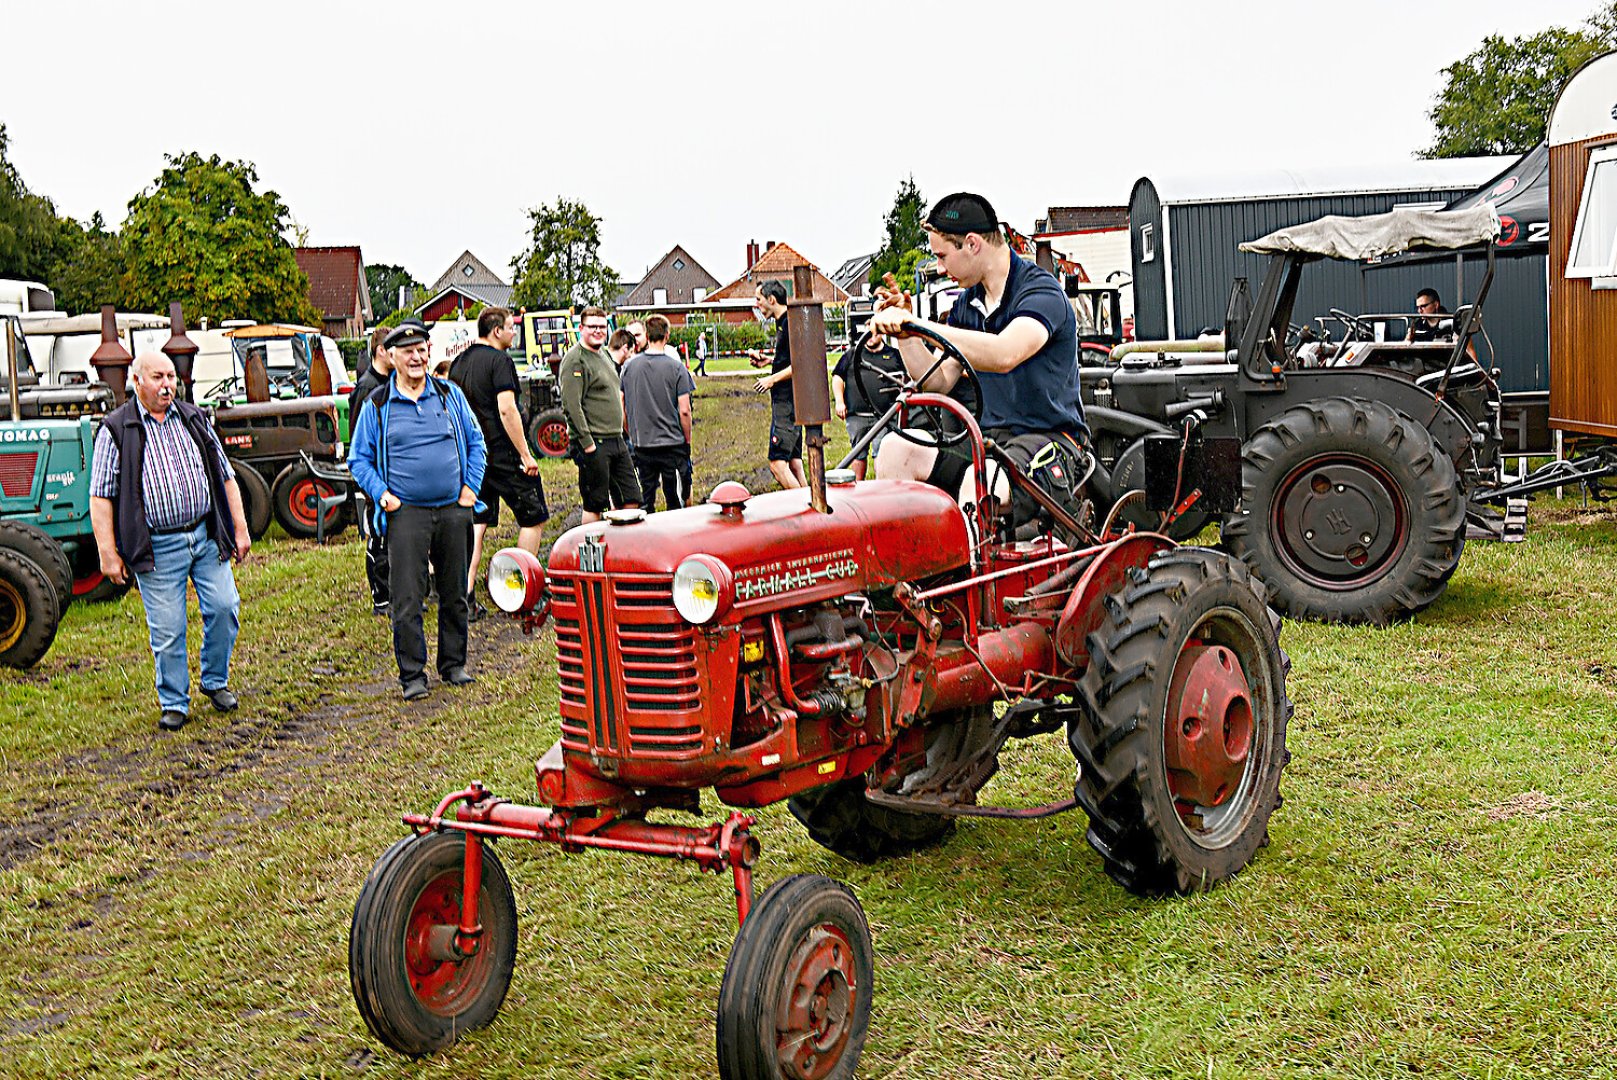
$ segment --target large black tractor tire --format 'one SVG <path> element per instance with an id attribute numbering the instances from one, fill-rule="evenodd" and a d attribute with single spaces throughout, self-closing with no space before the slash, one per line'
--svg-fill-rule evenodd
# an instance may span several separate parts
<path id="1" fill-rule="evenodd" d="M 349 960 L 351 987 L 358 1010 L 375 1036 L 390 1048 L 416 1058 L 449 1046 L 464 1032 L 488 1025 L 497 1014 L 510 984 L 516 952 L 517 915 L 509 879 L 491 844 L 484 842 L 477 917 L 483 929 L 480 947 L 467 959 L 457 962 L 433 958 L 427 944 L 432 928 L 457 925 L 461 914 L 465 839 L 460 833 L 448 832 L 403 838 L 382 855 L 363 885 L 351 922 Z"/>
<path id="2" fill-rule="evenodd" d="M 306 539 L 315 537 L 319 520 L 319 499 L 336 495 L 336 488 L 329 482 L 315 475 L 302 461 L 287 465 L 276 478 L 271 493 L 274 517 L 291 537 Z M 347 517 L 342 506 L 338 505 L 326 509 L 324 535 L 330 537 L 338 534 L 347 526 Z"/>
<path id="3" fill-rule="evenodd" d="M 865 798 L 866 780 L 860 776 L 814 788 L 790 799 L 787 806 L 815 842 L 850 861 L 866 864 L 897 857 L 940 843 L 955 831 L 955 819 L 938 815 L 907 812 L 873 804 Z M 937 731 L 928 752 L 929 763 L 942 765 L 975 748 L 976 741 L 992 723 L 991 708 L 968 710 L 933 721 Z"/>
<path id="4" fill-rule="evenodd" d="M 777 1080 L 782 1077 L 811 1077 L 817 1080 L 852 1080 L 868 1033 L 873 989 L 873 952 L 868 924 L 858 901 L 845 885 L 818 875 L 793 875 L 776 884 L 758 898 L 740 929 L 728 959 L 720 993 L 716 1022 L 717 1069 L 722 1080 Z"/>
<path id="5" fill-rule="evenodd" d="M 0 549 L 0 665 L 15 668 L 30 668 L 43 657 L 53 643 L 60 620 L 61 602 L 48 574 L 39 564 L 16 550 Z"/>
<path id="6" fill-rule="evenodd" d="M 252 540 L 256 541 L 262 538 L 273 518 L 271 488 L 257 468 L 243 462 L 234 462 L 233 466 L 241 495 L 249 534 Z"/>
<path id="7" fill-rule="evenodd" d="M 1103 624 L 1086 638 L 1090 662 L 1079 683 L 1080 714 L 1069 726 L 1069 742 L 1080 767 L 1075 795 L 1089 816 L 1088 842 L 1103 858 L 1107 873 L 1131 893 L 1151 897 L 1207 890 L 1241 871 L 1268 840 L 1267 822 L 1280 803 L 1280 775 L 1289 758 L 1284 739 L 1292 708 L 1284 687 L 1290 663 L 1278 643 L 1278 623 L 1244 565 L 1222 552 L 1180 547 L 1157 555 L 1147 566 L 1128 571 L 1126 587 L 1106 599 Z"/>
<path id="8" fill-rule="evenodd" d="M 1292 407 L 1254 433 L 1242 451 L 1242 512 L 1224 519 L 1223 540 L 1269 588 L 1271 603 L 1289 617 L 1381 625 L 1423 610 L 1440 596 L 1459 563 L 1464 544 L 1466 503 L 1453 465 L 1424 427 L 1384 403 L 1352 398 L 1327 398 Z"/>
<path id="9" fill-rule="evenodd" d="M 63 617 L 73 597 L 73 567 L 65 551 L 55 539 L 36 526 L 20 521 L 0 519 L 0 548 L 11 549 L 24 555 L 45 571 L 55 590 L 59 601 L 58 618 Z"/>
<path id="10" fill-rule="evenodd" d="M 528 428 L 529 441 L 541 457 L 559 458 L 568 456 L 569 434 L 565 412 L 559 408 L 552 408 L 541 412 L 534 417 Z"/>

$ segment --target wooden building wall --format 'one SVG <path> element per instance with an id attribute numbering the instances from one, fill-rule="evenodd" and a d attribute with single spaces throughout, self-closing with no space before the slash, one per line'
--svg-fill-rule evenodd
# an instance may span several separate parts
<path id="1" fill-rule="evenodd" d="M 1617 290 L 1593 290 L 1591 279 L 1564 277 L 1591 150 L 1617 143 L 1616 134 L 1550 147 L 1550 367 L 1551 373 L 1550 426 L 1566 431 L 1617 437 Z"/>

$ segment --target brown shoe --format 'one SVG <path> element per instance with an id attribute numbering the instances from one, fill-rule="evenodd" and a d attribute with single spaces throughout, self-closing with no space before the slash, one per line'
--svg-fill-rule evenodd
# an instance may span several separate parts
<path id="1" fill-rule="evenodd" d="M 182 728 L 188 723 L 189 717 L 187 713 L 176 710 L 163 710 L 158 721 L 158 725 L 161 729 L 169 731 L 176 731 Z"/>

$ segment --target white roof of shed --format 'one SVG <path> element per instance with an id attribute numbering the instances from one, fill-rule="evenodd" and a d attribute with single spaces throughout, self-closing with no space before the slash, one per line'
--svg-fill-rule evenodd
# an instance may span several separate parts
<path id="1" fill-rule="evenodd" d="M 1432 160 L 1404 160 L 1384 163 L 1260 170 L 1237 173 L 1199 173 L 1140 178 L 1151 183 L 1163 205 L 1400 192 L 1422 193 L 1437 189 L 1471 189 L 1492 178 L 1517 159 L 1510 155 Z"/>

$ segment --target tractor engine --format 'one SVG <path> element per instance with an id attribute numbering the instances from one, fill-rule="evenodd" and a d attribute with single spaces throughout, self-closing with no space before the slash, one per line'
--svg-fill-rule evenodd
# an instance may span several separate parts
<path id="1" fill-rule="evenodd" d="M 964 513 L 947 494 L 927 484 L 894 481 L 831 486 L 829 515 L 810 510 L 799 492 L 750 496 L 739 483 L 721 484 L 707 504 L 648 516 L 632 510 L 566 533 L 552 552 L 548 572 L 559 667 L 560 759 L 566 775 L 541 776 L 541 793 L 558 806 L 599 804 L 617 791 L 716 786 L 727 803 L 755 806 L 869 766 L 855 753 L 866 746 L 875 754 L 888 734 L 889 710 L 868 705 L 896 701 L 890 690 L 904 646 L 891 611 L 873 611 L 868 597 L 970 566 L 970 541 Z"/>

